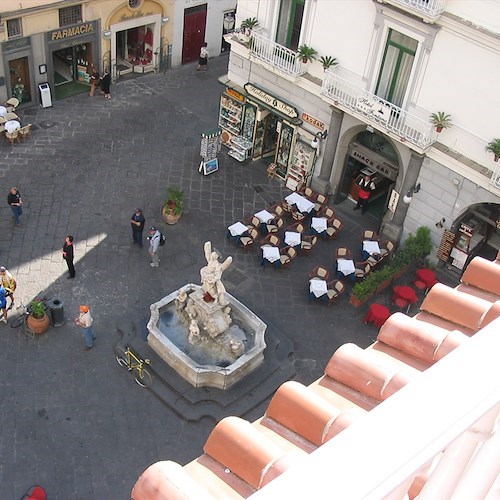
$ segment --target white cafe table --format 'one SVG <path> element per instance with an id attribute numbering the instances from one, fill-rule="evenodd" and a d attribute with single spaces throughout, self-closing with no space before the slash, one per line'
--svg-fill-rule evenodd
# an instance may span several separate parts
<path id="1" fill-rule="evenodd" d="M 231 236 L 236 237 L 241 235 L 248 231 L 248 227 L 242 223 L 241 222 L 237 222 L 227 227 L 229 231 L 231 235 Z"/>
<path id="2" fill-rule="evenodd" d="M 355 267 L 354 262 L 353 260 L 345 259 L 337 259 L 337 269 L 345 276 L 347 276 L 354 273 L 355 271 Z"/>
<path id="3" fill-rule="evenodd" d="M 315 297 L 318 298 L 327 293 L 327 282 L 324 280 L 314 278 L 310 280 L 310 293 L 314 294 Z"/>
<path id="4" fill-rule="evenodd" d="M 311 222 L 311 226 L 317 233 L 321 233 L 325 231 L 327 228 L 327 219 L 322 217 L 321 218 L 313 217 Z"/>
<path id="5" fill-rule="evenodd" d="M 274 219 L 274 214 L 271 213 L 266 210 L 262 210 L 254 214 L 262 223 L 266 224 L 273 219 Z"/>
<path id="6" fill-rule="evenodd" d="M 370 241 L 366 240 L 368 241 L 363 241 L 363 250 L 367 252 L 371 255 L 376 255 L 380 254 L 380 248 L 378 242 L 374 241 Z"/>
<path id="7" fill-rule="evenodd" d="M 284 199 L 291 205 L 295 204 L 300 212 L 304 213 L 309 213 L 313 209 L 315 205 L 311 201 L 300 195 L 295 192 L 293 192 Z"/>
<path id="8" fill-rule="evenodd" d="M 296 246 L 300 245 L 301 241 L 301 234 L 297 232 L 287 231 L 286 231 L 284 236 L 284 240 L 286 244 L 293 247 Z"/>
<path id="9" fill-rule="evenodd" d="M 0 106 L 0 116 L 5 116 L 7 113 L 7 108 L 3 106 Z"/>
<path id="10" fill-rule="evenodd" d="M 5 122 L 4 126 L 6 131 L 10 133 L 20 129 L 20 124 L 18 121 L 14 120 L 10 120 L 6 122 Z"/>
<path id="11" fill-rule="evenodd" d="M 263 258 L 267 260 L 272 263 L 280 259 L 280 254 L 279 249 L 278 247 L 270 246 L 262 246 L 261 248 L 263 252 Z"/>

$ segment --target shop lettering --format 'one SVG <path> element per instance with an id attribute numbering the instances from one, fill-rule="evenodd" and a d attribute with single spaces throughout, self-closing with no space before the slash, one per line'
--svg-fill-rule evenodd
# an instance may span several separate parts
<path id="1" fill-rule="evenodd" d="M 71 37 L 87 33 L 90 33 L 94 31 L 93 25 L 89 23 L 90 24 L 86 24 L 53 32 L 52 31 L 51 40 L 53 41 Z"/>
<path id="2" fill-rule="evenodd" d="M 387 122 L 390 117 L 390 109 L 385 105 L 374 100 L 370 99 L 366 97 L 359 97 L 357 101 L 357 107 L 361 112 L 367 116 L 373 117 L 376 121 L 381 122 L 379 121 Z"/>
<path id="3" fill-rule="evenodd" d="M 227 88 L 226 93 L 239 100 L 243 102 L 245 99 L 243 95 L 232 89 L 228 89 Z"/>
<path id="4" fill-rule="evenodd" d="M 265 104 L 274 109 L 291 118 L 296 118 L 298 115 L 296 109 L 264 91 L 250 84 L 246 84 L 244 87 L 248 94 L 253 97 L 256 98 Z"/>
<path id="5" fill-rule="evenodd" d="M 469 226 L 464 223 L 461 223 L 460 226 L 459 231 L 467 236 L 472 237 L 473 229 L 473 228 Z"/>
<path id="6" fill-rule="evenodd" d="M 138 11 L 129 15 L 125 14 L 124 13 L 121 17 L 120 15 L 120 21 L 130 20 L 131 19 L 138 18 L 151 15 L 155 14 L 152 12 L 143 13 L 142 11 Z"/>
<path id="7" fill-rule="evenodd" d="M 325 124 L 319 120 L 311 116 L 306 113 L 302 113 L 302 120 L 309 123 L 320 130 L 323 131 L 325 127 Z"/>
<path id="8" fill-rule="evenodd" d="M 368 166 L 370 166 L 375 167 L 376 165 L 374 161 L 366 157 L 358 152 L 354 150 L 353 152 L 352 150 L 352 156 L 355 158 Z"/>
<path id="9" fill-rule="evenodd" d="M 397 174 L 397 170 L 392 166 L 384 165 L 377 163 L 371 159 L 362 154 L 355 150 L 352 150 L 350 154 L 351 156 L 361 162 L 370 167 L 372 167 L 379 172 L 383 174 L 390 179 L 395 180 Z"/>

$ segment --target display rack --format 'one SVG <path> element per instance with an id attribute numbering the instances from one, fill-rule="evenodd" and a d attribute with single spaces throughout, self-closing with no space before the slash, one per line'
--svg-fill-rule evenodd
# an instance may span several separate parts
<path id="1" fill-rule="evenodd" d="M 221 95 L 219 117 L 219 126 L 233 135 L 238 135 L 240 134 L 243 111 L 244 103 L 234 98 L 227 94 L 224 93 Z"/>
<path id="2" fill-rule="evenodd" d="M 313 168 L 316 155 L 316 150 L 307 143 L 300 139 L 296 142 L 292 159 L 289 166 L 286 181 L 286 186 L 290 189 L 295 190 L 299 190 L 302 186 L 306 184 Z"/>
<path id="3" fill-rule="evenodd" d="M 242 162 L 250 158 L 253 144 L 248 140 L 241 136 L 236 136 L 231 139 L 231 148 L 229 152 L 229 156 L 233 157 L 240 162 Z"/>

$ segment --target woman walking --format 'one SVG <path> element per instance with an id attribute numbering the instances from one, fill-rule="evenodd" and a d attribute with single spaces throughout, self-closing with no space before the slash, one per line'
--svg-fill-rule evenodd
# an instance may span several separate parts
<path id="1" fill-rule="evenodd" d="M 105 98 L 107 99 L 111 99 L 110 92 L 111 76 L 108 69 L 105 69 L 104 74 L 101 78 L 101 93 L 103 93 Z"/>

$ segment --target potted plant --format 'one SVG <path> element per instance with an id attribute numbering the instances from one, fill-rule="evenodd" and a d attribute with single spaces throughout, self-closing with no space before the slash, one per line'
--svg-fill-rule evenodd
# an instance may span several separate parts
<path id="1" fill-rule="evenodd" d="M 240 27 L 244 32 L 245 35 L 250 36 L 251 34 L 252 29 L 256 28 L 259 24 L 259 23 L 258 19 L 254 17 L 255 18 L 247 18 L 243 20 Z"/>
<path id="2" fill-rule="evenodd" d="M 181 216 L 183 212 L 183 198 L 184 194 L 182 190 L 170 186 L 167 190 L 167 197 L 166 201 L 163 205 L 161 214 L 164 221 L 168 224 L 173 224 L 177 223 Z"/>
<path id="3" fill-rule="evenodd" d="M 432 113 L 430 116 L 431 123 L 435 126 L 437 132 L 439 133 L 445 128 L 451 127 L 452 123 L 451 119 L 451 115 L 447 114 L 443 112 L 438 112 L 436 113 Z"/>
<path id="4" fill-rule="evenodd" d="M 500 138 L 495 138 L 489 142 L 485 148 L 487 152 L 492 152 L 494 155 L 494 161 L 497 162 L 500 158 Z"/>
<path id="5" fill-rule="evenodd" d="M 338 62 L 336 58 L 329 56 L 321 56 L 319 60 L 319 61 L 322 65 L 324 69 L 325 70 L 333 66 L 334 67 L 338 65 Z"/>
<path id="6" fill-rule="evenodd" d="M 308 63 L 306 62 L 314 60 L 316 59 L 317 51 L 311 47 L 308 46 L 304 44 L 298 47 L 298 57 L 301 58 L 303 63 Z"/>
<path id="7" fill-rule="evenodd" d="M 45 311 L 46 310 L 46 306 L 44 302 L 38 299 L 34 299 L 29 305 L 28 308 L 29 314 L 26 320 L 28 328 L 30 331 L 38 335 L 45 333 L 48 329 L 50 325 L 50 320 L 48 316 Z"/>

